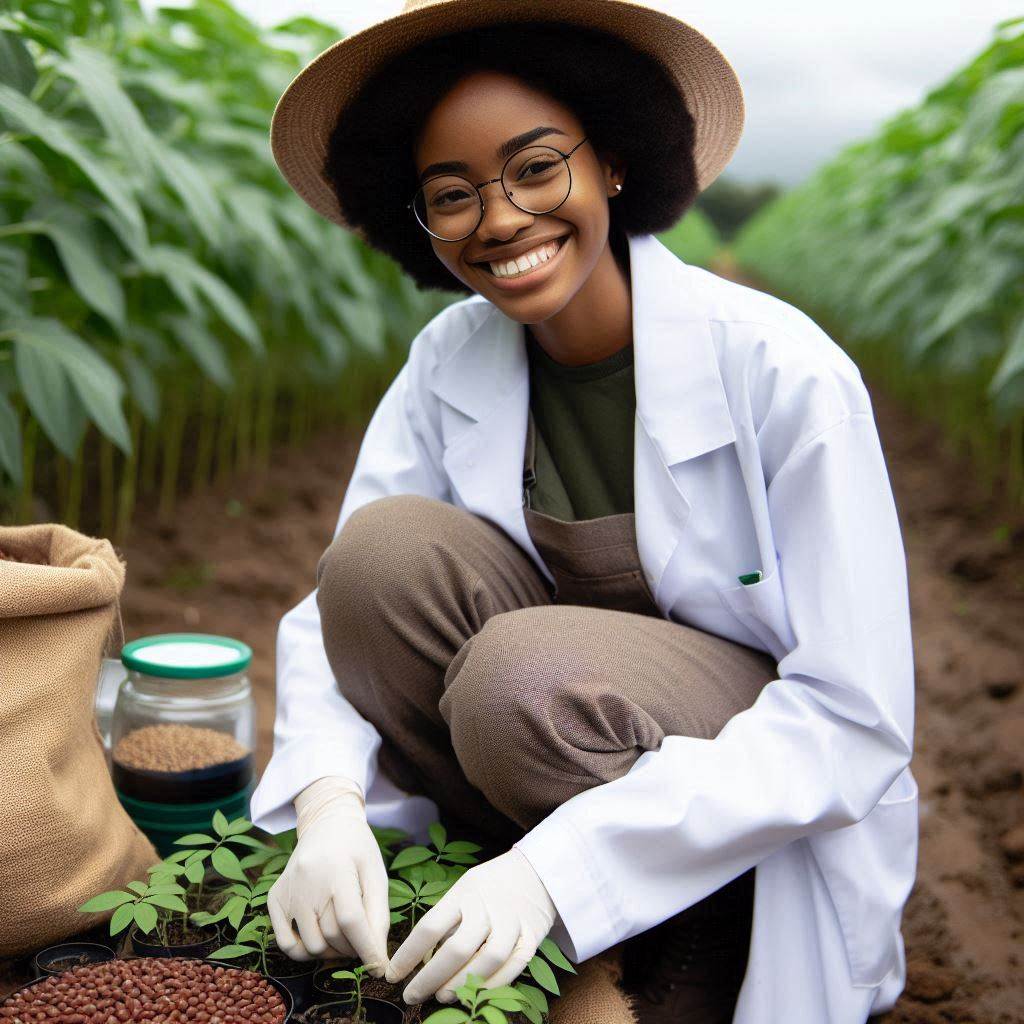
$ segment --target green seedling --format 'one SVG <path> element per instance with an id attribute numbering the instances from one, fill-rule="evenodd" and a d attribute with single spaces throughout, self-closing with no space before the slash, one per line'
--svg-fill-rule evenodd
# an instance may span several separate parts
<path id="1" fill-rule="evenodd" d="M 235 942 L 212 952 L 209 958 L 226 960 L 246 956 L 255 955 L 258 959 L 263 975 L 269 975 L 267 956 L 268 950 L 276 946 L 270 919 L 268 915 L 262 914 L 254 917 L 241 926 L 235 937 Z"/>
<path id="2" fill-rule="evenodd" d="M 501 986 L 490 989 L 483 987 L 483 977 L 470 973 L 465 983 L 454 991 L 462 1007 L 446 1007 L 433 1013 L 424 1020 L 422 1024 L 507 1024 L 509 1012 L 522 1012 L 534 1024 L 540 1024 L 542 1018 L 537 1004 L 532 1001 L 529 995 L 511 986 Z"/>
<path id="3" fill-rule="evenodd" d="M 447 880 L 430 881 L 420 878 L 410 880 L 390 878 L 389 883 L 389 906 L 391 910 L 391 924 L 406 920 L 406 910 L 412 927 L 418 918 L 428 908 L 436 904 L 451 886 Z"/>
<path id="4" fill-rule="evenodd" d="M 350 979 L 353 984 L 353 992 L 345 1001 L 355 1001 L 355 1008 L 352 1014 L 353 1024 L 365 1024 L 366 1016 L 362 1003 L 362 984 L 364 980 L 364 976 L 374 965 L 359 965 L 352 970 L 340 970 L 332 973 L 331 977 L 340 980 Z"/>
<path id="5" fill-rule="evenodd" d="M 79 912 L 88 913 L 113 911 L 109 925 L 109 931 L 112 936 L 122 932 L 134 923 L 141 932 L 148 935 L 155 930 L 162 944 L 167 945 L 167 923 L 173 912 L 186 913 L 188 908 L 183 898 L 186 889 L 174 882 L 157 877 L 150 883 L 135 881 L 128 883 L 125 890 L 106 891 L 92 898 L 78 908 Z"/>
<path id="6" fill-rule="evenodd" d="M 176 845 L 189 848 L 172 854 L 167 860 L 185 865 L 185 878 L 198 886 L 197 901 L 201 900 L 207 860 L 217 873 L 229 881 L 248 882 L 248 878 L 233 845 L 261 851 L 267 845 L 247 833 L 254 827 L 248 819 L 237 818 L 229 822 L 219 809 L 212 818 L 213 836 L 200 833 L 189 834 L 174 841 Z"/>
<path id="7" fill-rule="evenodd" d="M 460 865 L 466 866 L 478 863 L 478 859 L 474 854 L 482 849 L 479 845 L 468 841 L 457 841 L 447 842 L 447 831 L 438 821 L 428 827 L 432 849 L 426 846 L 414 845 L 401 850 L 391 862 L 390 871 L 397 871 L 402 868 L 431 861 L 439 864 Z"/>
<path id="8" fill-rule="evenodd" d="M 266 906 L 268 892 L 280 875 L 276 874 L 263 874 L 254 884 L 239 882 L 232 883 L 227 889 L 225 901 L 216 912 L 198 911 L 191 914 L 191 921 L 201 927 L 211 925 L 226 919 L 237 933 L 246 917 L 250 916 L 255 910 Z"/>

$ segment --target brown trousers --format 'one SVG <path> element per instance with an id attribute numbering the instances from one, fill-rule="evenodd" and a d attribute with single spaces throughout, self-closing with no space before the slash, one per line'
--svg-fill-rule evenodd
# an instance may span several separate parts
<path id="1" fill-rule="evenodd" d="M 763 653 L 657 615 L 638 567 L 631 514 L 566 524 L 526 509 L 531 535 L 558 580 L 555 592 L 525 551 L 492 522 L 447 503 L 420 495 L 382 497 L 356 510 L 319 561 L 318 596 L 326 654 L 344 695 L 381 733 L 380 767 L 403 789 L 432 797 L 453 834 L 481 839 L 492 855 L 502 851 L 558 806 L 581 791 L 624 775 L 643 752 L 657 749 L 666 734 L 713 738 L 733 715 L 750 706 L 775 672 L 774 662 Z M 753 875 L 753 871 L 676 917 L 704 924 L 723 909 L 745 915 L 744 933 L 726 941 L 708 934 L 708 945 L 721 947 L 732 961 L 746 954 Z M 654 929 L 631 941 L 644 951 L 644 965 L 657 953 L 693 959 L 694 928 L 682 949 L 658 940 Z M 727 1020 L 742 976 L 733 969 L 726 990 L 714 998 L 719 1014 L 687 1017 L 693 1020 Z M 592 596 L 608 607 L 579 603 Z"/>

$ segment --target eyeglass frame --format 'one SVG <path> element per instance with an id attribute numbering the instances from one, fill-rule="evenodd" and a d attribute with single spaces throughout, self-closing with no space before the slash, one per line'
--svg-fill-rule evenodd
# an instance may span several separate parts
<path id="1" fill-rule="evenodd" d="M 524 209 L 518 205 L 503 186 L 503 192 L 512 204 L 521 211 L 535 216 L 539 216 L 552 212 L 560 207 L 570 197 L 572 186 L 572 174 L 569 159 L 578 148 L 589 139 L 585 135 L 568 153 L 564 153 L 556 147 L 543 143 L 532 143 L 522 147 L 511 154 L 506 160 L 498 177 L 474 185 L 469 179 L 457 174 L 446 173 L 433 176 L 420 183 L 407 207 L 412 213 L 417 224 L 431 236 L 441 241 L 450 242 L 460 241 L 472 235 L 479 227 L 485 212 L 484 198 L 481 189 L 487 185 L 502 181 L 505 169 L 514 158 L 526 150 L 536 148 L 544 148 L 552 150 L 562 157 L 569 175 L 569 187 L 564 198 L 555 206 L 548 210 L 538 213 Z M 422 222 L 417 215 L 414 206 L 416 197 L 426 184 L 441 177 L 457 177 L 468 183 L 477 191 L 480 207 L 479 218 L 473 229 L 466 234 L 455 239 L 444 238 L 433 233 Z"/>

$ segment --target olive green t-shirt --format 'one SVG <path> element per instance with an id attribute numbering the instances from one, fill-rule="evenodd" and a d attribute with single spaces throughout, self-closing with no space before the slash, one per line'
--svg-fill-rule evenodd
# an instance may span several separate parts
<path id="1" fill-rule="evenodd" d="M 530 408 L 534 417 L 536 450 L 535 457 L 537 481 L 530 491 L 530 507 L 560 520 L 572 521 L 634 511 L 633 471 L 635 396 L 632 343 L 599 362 L 576 366 L 563 364 L 553 359 L 527 329 L 525 333 L 530 375 Z"/>

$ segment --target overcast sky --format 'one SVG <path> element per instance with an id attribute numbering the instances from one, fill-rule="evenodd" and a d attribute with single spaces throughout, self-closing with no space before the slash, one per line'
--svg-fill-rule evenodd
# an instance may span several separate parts
<path id="1" fill-rule="evenodd" d="M 650 5 L 674 14 L 706 34 L 724 53 L 737 72 L 744 91 L 747 115 L 743 138 L 727 172 L 746 182 L 773 178 L 787 184 L 798 182 L 847 143 L 871 134 L 887 117 L 917 102 L 989 42 L 996 22 L 1024 14 L 1024 0 L 861 0 L 848 4 L 803 0 L 767 4 L 762 0 L 655 0 Z M 338 26 L 347 34 L 402 10 L 402 0 L 235 0 L 239 7 L 265 25 L 297 13 L 309 13 Z"/>

